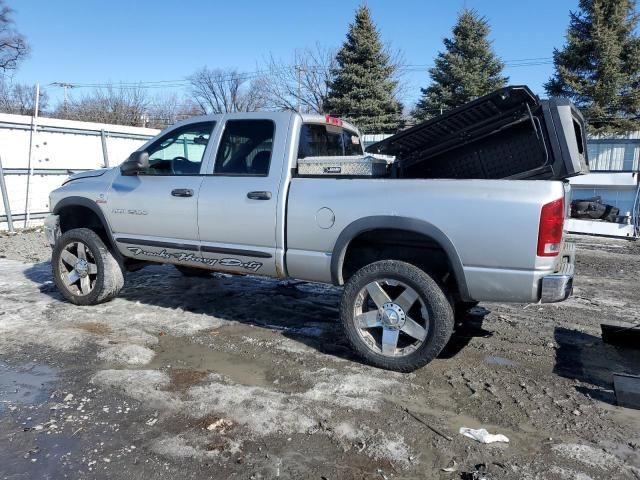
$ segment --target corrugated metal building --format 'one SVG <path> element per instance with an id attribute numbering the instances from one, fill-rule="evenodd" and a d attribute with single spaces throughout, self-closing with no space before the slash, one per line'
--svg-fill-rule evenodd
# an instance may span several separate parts
<path id="1" fill-rule="evenodd" d="M 626 223 L 619 224 L 600 221 L 570 220 L 568 227 L 572 232 L 631 237 L 640 237 L 640 185 L 639 181 L 640 159 L 640 132 L 635 132 L 626 136 L 613 138 L 603 138 L 595 137 L 588 140 L 588 151 L 591 173 L 586 175 L 571 179 L 573 199 L 583 199 L 600 196 L 603 203 L 613 205 L 620 210 L 620 215 L 627 217 Z"/>

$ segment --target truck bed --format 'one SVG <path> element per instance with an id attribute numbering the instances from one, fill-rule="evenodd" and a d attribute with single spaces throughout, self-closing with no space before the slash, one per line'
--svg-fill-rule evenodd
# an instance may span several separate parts
<path id="1" fill-rule="evenodd" d="M 330 276 L 333 248 L 339 241 L 338 236 L 353 224 L 363 224 L 364 229 L 372 228 L 378 218 L 385 228 L 403 229 L 398 220 L 404 218 L 432 229 L 429 234 L 450 245 L 450 257 L 459 259 L 460 275 L 467 280 L 468 298 L 480 301 L 534 302 L 539 300 L 539 280 L 556 270 L 559 257 L 536 257 L 540 206 L 565 195 L 565 187 L 561 181 L 459 180 L 437 179 L 355 179 L 329 180 L 325 178 L 292 178 L 287 213 L 287 236 L 286 267 L 289 276 L 324 282 L 335 281 Z"/>

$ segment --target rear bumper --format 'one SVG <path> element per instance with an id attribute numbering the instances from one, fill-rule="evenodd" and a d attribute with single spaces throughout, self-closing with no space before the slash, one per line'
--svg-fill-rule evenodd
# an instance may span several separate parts
<path id="1" fill-rule="evenodd" d="M 552 303 L 564 301 L 572 294 L 573 288 L 574 269 L 575 259 L 575 244 L 571 243 L 566 243 L 562 253 L 562 263 L 558 272 L 546 276 L 541 279 L 541 296 L 540 301 L 543 303 Z"/>

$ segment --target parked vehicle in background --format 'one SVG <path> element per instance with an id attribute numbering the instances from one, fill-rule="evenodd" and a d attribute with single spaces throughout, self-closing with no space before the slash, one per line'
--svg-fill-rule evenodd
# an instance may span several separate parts
<path id="1" fill-rule="evenodd" d="M 125 272 L 152 263 L 170 263 L 185 275 L 207 275 L 212 271 L 298 279 L 344 286 L 340 314 L 344 332 L 354 349 L 373 366 L 407 372 L 426 364 L 440 353 L 454 330 L 454 314 L 482 301 L 509 302 L 556 302 L 566 299 L 572 290 L 574 247 L 564 240 L 564 220 L 568 210 L 569 185 L 561 180 L 425 179 L 364 156 L 357 128 L 336 118 L 290 112 L 258 112 L 196 117 L 176 124 L 144 145 L 119 167 L 75 175 L 51 194 L 46 231 L 53 250 L 52 261 L 56 285 L 68 300 L 79 305 L 92 305 L 115 297 L 124 284 Z M 521 121 L 536 125 L 528 108 L 511 104 L 506 90 L 511 125 Z M 578 151 L 576 134 L 558 130 L 558 139 Z M 564 170 L 586 161 L 567 154 Z M 500 137 L 485 135 L 481 138 L 499 145 Z M 527 135 L 531 149 L 540 147 Z M 414 152 L 423 148 L 414 142 Z M 411 132 L 398 134 L 410 139 Z"/>

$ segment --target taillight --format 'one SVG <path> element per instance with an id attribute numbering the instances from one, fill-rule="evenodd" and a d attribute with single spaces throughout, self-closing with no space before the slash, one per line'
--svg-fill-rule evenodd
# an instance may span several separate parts
<path id="1" fill-rule="evenodd" d="M 565 215 L 564 208 L 564 199 L 560 198 L 543 206 L 541 211 L 537 251 L 538 256 L 548 257 L 557 256 L 560 251 L 563 233 L 564 219 Z"/>

